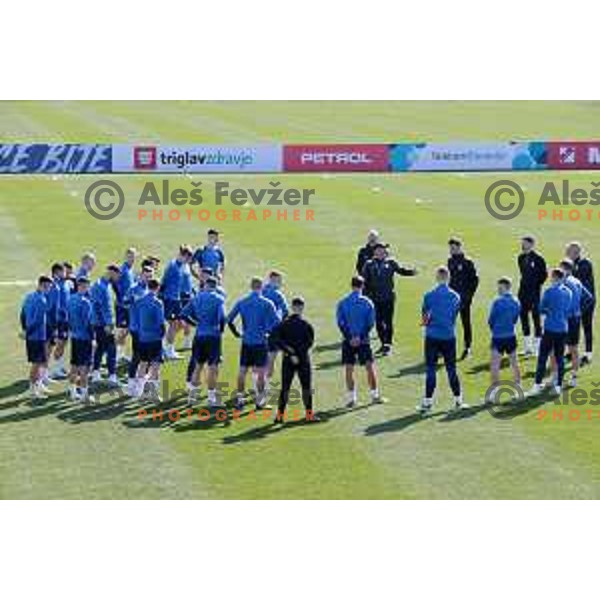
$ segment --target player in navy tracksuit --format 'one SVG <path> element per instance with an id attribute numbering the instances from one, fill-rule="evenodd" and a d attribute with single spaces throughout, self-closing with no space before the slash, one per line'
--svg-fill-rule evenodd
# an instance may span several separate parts
<path id="1" fill-rule="evenodd" d="M 94 311 L 94 326 L 96 345 L 93 358 L 93 370 L 91 382 L 96 383 L 101 382 L 100 368 L 105 354 L 108 373 L 108 383 L 114 386 L 118 385 L 116 370 L 115 322 L 113 312 L 113 304 L 111 296 L 111 290 L 118 280 L 120 275 L 120 267 L 114 263 L 107 267 L 105 274 L 90 287 L 90 297 Z"/>
<path id="2" fill-rule="evenodd" d="M 418 409 L 423 414 L 429 413 L 433 406 L 436 383 L 436 370 L 438 357 L 443 356 L 449 382 L 454 398 L 454 408 L 459 409 L 468 406 L 463 402 L 461 386 L 456 367 L 456 337 L 455 333 L 456 323 L 461 307 L 461 298 L 458 293 L 449 287 L 450 277 L 450 270 L 445 266 L 439 266 L 436 272 L 437 286 L 424 295 L 422 306 L 422 323 L 425 327 L 425 334 L 424 349 L 426 368 L 426 384 L 425 395 Z"/>
<path id="3" fill-rule="evenodd" d="M 92 361 L 94 330 L 93 320 L 94 316 L 94 311 L 89 293 L 90 280 L 86 277 L 80 277 L 77 281 L 77 291 L 70 295 L 67 309 L 71 343 L 71 371 L 69 376 L 70 384 L 69 395 L 72 400 L 93 404 L 95 400 L 88 390 L 88 379 L 89 371 Z"/>
<path id="4" fill-rule="evenodd" d="M 123 360 L 128 361 L 124 351 L 126 339 L 128 334 L 128 322 L 129 312 L 126 304 L 129 291 L 135 284 L 136 280 L 134 269 L 137 256 L 137 250 L 132 247 L 127 249 L 125 256 L 125 260 L 121 266 L 121 274 L 119 280 L 114 284 L 115 300 L 115 318 L 116 326 L 117 362 Z"/>
<path id="5" fill-rule="evenodd" d="M 196 278 L 200 277 L 201 268 L 210 268 L 215 276 L 222 281 L 224 280 L 225 260 L 225 255 L 219 243 L 219 231 L 210 228 L 207 233 L 207 244 L 198 248 L 193 254 L 192 263 L 195 267 L 193 273 Z"/>
<path id="6" fill-rule="evenodd" d="M 283 282 L 283 275 L 279 272 L 274 270 L 269 273 L 267 281 L 263 288 L 263 295 L 268 299 L 272 301 L 275 306 L 280 322 L 287 317 L 289 313 L 287 301 L 281 290 Z M 268 366 L 266 376 L 266 381 L 267 391 L 269 388 L 269 383 L 274 373 L 275 363 L 279 349 L 274 342 L 269 337 L 268 345 L 269 353 Z"/>
<path id="7" fill-rule="evenodd" d="M 30 293 L 25 297 L 20 312 L 21 336 L 26 342 L 27 359 L 31 365 L 29 378 L 32 400 L 45 397 L 47 390 L 43 384 L 47 363 L 47 316 L 48 306 L 47 295 L 52 285 L 52 278 L 43 275 L 38 278 L 36 290 Z"/>
<path id="8" fill-rule="evenodd" d="M 355 368 L 356 362 L 365 367 L 372 403 L 379 403 L 383 402 L 378 386 L 377 376 L 369 336 L 375 324 L 375 308 L 372 301 L 363 294 L 365 282 L 361 276 L 354 276 L 351 281 L 351 292 L 342 298 L 337 305 L 336 316 L 337 325 L 343 339 L 342 344 L 342 364 L 344 365 L 347 394 L 346 407 L 351 408 L 357 404 L 357 388 L 355 380 Z"/>
<path id="9" fill-rule="evenodd" d="M 594 298 L 580 280 L 573 275 L 574 262 L 569 259 L 563 259 L 558 266 L 565 272 L 565 277 L 564 281 L 565 285 L 572 293 L 572 300 L 568 320 L 568 331 L 566 341 L 567 350 L 571 357 L 572 365 L 570 387 L 576 387 L 577 383 L 577 374 L 579 366 L 579 347 L 581 324 L 581 316 L 584 311 L 594 303 Z"/>
<path id="10" fill-rule="evenodd" d="M 131 342 L 132 355 L 128 367 L 128 382 L 127 386 L 128 394 L 132 396 L 136 393 L 137 387 L 137 372 L 140 360 L 138 344 L 138 318 L 137 309 L 138 301 L 142 299 L 148 292 L 148 283 L 154 276 L 154 270 L 151 266 L 150 261 L 144 260 L 142 264 L 142 269 L 138 280 L 133 287 L 130 288 L 126 300 L 126 305 L 128 312 L 128 325 Z"/>
<path id="11" fill-rule="evenodd" d="M 498 295 L 492 303 L 487 321 L 491 331 L 491 380 L 492 386 L 498 383 L 500 378 L 501 359 L 504 354 L 508 354 L 513 374 L 515 385 L 521 386 L 521 375 L 517 355 L 517 341 L 515 328 L 521 315 L 521 306 L 519 300 L 512 294 L 512 280 L 507 277 L 501 277 L 497 283 Z M 494 388 L 494 395 L 485 401 L 494 402 L 498 399 L 494 396 L 499 388 Z"/>
<path id="12" fill-rule="evenodd" d="M 595 283 L 592 263 L 589 258 L 583 255 L 582 245 L 578 242 L 572 242 L 567 245 L 566 252 L 566 256 L 573 261 L 573 275 L 579 279 L 588 292 L 591 294 L 593 301 L 582 310 L 581 320 L 585 341 L 585 351 L 581 361 L 582 365 L 591 362 L 592 358 L 593 344 L 593 325 L 595 306 Z"/>
<path id="13" fill-rule="evenodd" d="M 216 291 L 217 283 L 216 277 L 211 276 L 206 280 L 204 289 L 198 292 L 182 311 L 182 317 L 187 323 L 196 328 L 189 368 L 192 372 L 189 391 L 188 405 L 193 405 L 196 400 L 202 372 L 204 365 L 207 365 L 207 377 L 208 403 L 210 407 L 222 406 L 217 396 L 217 386 L 218 370 L 221 359 L 221 341 L 225 323 L 225 309 L 224 298 Z"/>
<path id="14" fill-rule="evenodd" d="M 156 403 L 160 403 L 161 399 L 159 394 L 160 368 L 162 361 L 162 340 L 165 333 L 165 316 L 163 302 L 157 297 L 161 285 L 157 279 L 150 279 L 148 283 L 148 293 L 136 302 L 137 317 L 139 362 L 137 377 L 138 381 L 134 396 L 141 398 L 149 397 Z"/>
<path id="15" fill-rule="evenodd" d="M 556 363 L 556 379 L 554 383 L 554 392 L 560 395 L 564 374 L 564 358 L 565 344 L 568 332 L 568 322 L 573 294 L 564 283 L 564 271 L 557 268 L 551 271 L 551 284 L 543 293 L 540 305 L 540 311 L 544 318 L 543 333 L 538 358 L 534 385 L 528 395 L 538 395 L 544 387 L 542 382 L 545 372 L 548 359 L 553 353 L 553 359 Z"/>
<path id="16" fill-rule="evenodd" d="M 227 323 L 234 336 L 242 338 L 240 354 L 240 365 L 237 383 L 236 408 L 243 409 L 246 377 L 249 368 L 256 373 L 256 385 L 257 391 L 255 403 L 257 408 L 267 408 L 267 399 L 265 387 L 265 377 L 268 360 L 268 336 L 274 328 L 280 321 L 274 303 L 262 295 L 263 282 L 259 277 L 252 277 L 250 285 L 251 291 L 236 302 L 227 317 Z M 243 331 L 241 336 L 234 323 L 239 315 L 241 318 Z"/>
<path id="17" fill-rule="evenodd" d="M 165 343 L 165 357 L 169 359 L 176 359 L 180 358 L 179 354 L 175 351 L 174 341 L 181 324 L 180 316 L 182 307 L 182 301 L 181 297 L 182 283 L 185 273 L 186 267 L 190 262 L 192 258 L 192 251 L 190 247 L 186 245 L 181 245 L 177 257 L 169 262 L 164 271 L 160 286 L 160 296 L 164 304 L 165 317 L 169 324 L 166 334 Z"/>
<path id="18" fill-rule="evenodd" d="M 67 371 L 65 365 L 64 353 L 69 333 L 67 308 L 70 292 L 70 288 L 68 282 L 65 277 L 65 269 L 63 263 L 54 263 L 51 269 L 53 284 L 48 293 L 48 355 L 54 358 L 55 363 L 49 372 L 49 377 L 63 378 L 67 376 Z"/>

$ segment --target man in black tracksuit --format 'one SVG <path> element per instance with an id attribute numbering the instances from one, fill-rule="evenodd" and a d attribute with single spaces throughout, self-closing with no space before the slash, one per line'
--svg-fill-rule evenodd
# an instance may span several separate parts
<path id="1" fill-rule="evenodd" d="M 542 331 L 539 307 L 542 287 L 547 278 L 547 267 L 545 259 L 535 249 L 535 238 L 531 236 L 524 236 L 521 240 L 521 247 L 522 251 L 517 260 L 521 277 L 519 286 L 518 297 L 521 307 L 520 319 L 524 338 L 524 351 L 526 355 L 536 355 L 542 335 Z M 529 316 L 531 312 L 534 329 L 534 337 L 532 337 Z"/>
<path id="2" fill-rule="evenodd" d="M 406 276 L 414 276 L 417 272 L 415 268 L 400 266 L 395 259 L 388 257 L 387 246 L 378 242 L 374 247 L 374 257 L 365 263 L 362 273 L 365 283 L 365 295 L 374 303 L 376 316 L 376 327 L 381 346 L 378 351 L 386 356 L 390 353 L 393 342 L 393 323 L 395 304 L 394 279 L 395 275 Z"/>
<path id="3" fill-rule="evenodd" d="M 587 289 L 594 299 L 590 305 L 582 309 L 581 322 L 583 328 L 585 343 L 585 351 L 581 360 L 582 365 L 591 362 L 593 347 L 593 322 L 595 306 L 595 284 L 593 270 L 593 266 L 589 258 L 583 256 L 581 243 L 577 242 L 570 242 L 566 248 L 566 256 L 573 261 L 573 276 L 580 280 L 583 286 Z"/>
<path id="4" fill-rule="evenodd" d="M 282 321 L 271 333 L 271 339 L 277 347 L 283 351 L 282 366 L 282 381 L 277 414 L 275 418 L 275 423 L 282 423 L 284 419 L 290 390 L 295 374 L 298 374 L 302 391 L 302 398 L 305 409 L 305 418 L 307 422 L 320 421 L 319 417 L 313 413 L 312 382 L 312 377 L 310 355 L 310 350 L 314 342 L 314 328 L 302 317 L 305 303 L 302 297 L 294 297 L 291 304 L 291 314 Z"/>
<path id="5" fill-rule="evenodd" d="M 460 359 L 463 360 L 471 354 L 472 340 L 471 306 L 473 298 L 479 284 L 479 278 L 475 264 L 471 259 L 465 256 L 461 240 L 457 238 L 451 238 L 448 242 L 450 254 L 447 265 L 450 272 L 450 278 L 449 287 L 454 290 L 460 295 L 461 301 L 460 315 L 463 328 L 464 349 Z"/>
<path id="6" fill-rule="evenodd" d="M 379 242 L 379 233 L 375 230 L 370 230 L 367 237 L 367 243 L 359 249 L 356 262 L 355 269 L 357 274 L 361 275 L 365 264 L 369 260 L 373 258 L 375 245 Z"/>

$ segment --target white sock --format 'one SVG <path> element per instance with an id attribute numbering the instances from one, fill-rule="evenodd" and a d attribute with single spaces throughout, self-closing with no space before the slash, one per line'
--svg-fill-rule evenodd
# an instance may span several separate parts
<path id="1" fill-rule="evenodd" d="M 357 399 L 357 391 L 355 388 L 354 390 L 348 391 L 347 394 L 348 401 L 356 401 Z"/>
<path id="2" fill-rule="evenodd" d="M 211 403 L 216 403 L 217 401 L 216 389 L 208 389 L 208 393 L 207 391 L 208 397 L 208 401 Z"/>
<path id="3" fill-rule="evenodd" d="M 376 389 L 371 389 L 370 392 L 371 397 L 376 399 L 379 398 L 380 394 L 378 388 L 374 388 Z"/>

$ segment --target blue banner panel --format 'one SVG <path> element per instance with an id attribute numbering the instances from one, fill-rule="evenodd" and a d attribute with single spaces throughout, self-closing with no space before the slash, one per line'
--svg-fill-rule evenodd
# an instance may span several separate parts
<path id="1" fill-rule="evenodd" d="M 0 173 L 20 174 L 37 173 L 112 173 L 112 146 L 104 144 L 37 144 L 0 144 Z"/>

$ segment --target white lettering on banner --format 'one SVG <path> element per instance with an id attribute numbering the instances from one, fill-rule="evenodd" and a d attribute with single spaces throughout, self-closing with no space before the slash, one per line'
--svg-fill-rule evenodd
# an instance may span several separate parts
<path id="1" fill-rule="evenodd" d="M 368 155 L 364 153 L 304 153 L 301 158 L 302 164 L 307 164 L 309 163 L 317 165 L 340 164 L 369 164 L 373 162 Z"/>

